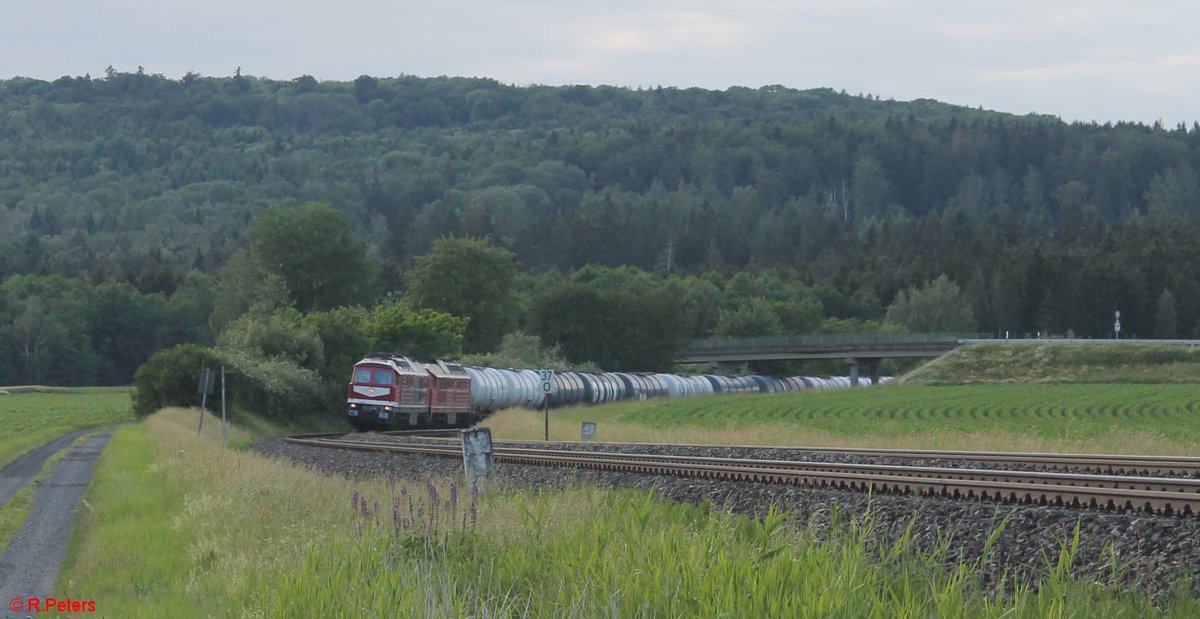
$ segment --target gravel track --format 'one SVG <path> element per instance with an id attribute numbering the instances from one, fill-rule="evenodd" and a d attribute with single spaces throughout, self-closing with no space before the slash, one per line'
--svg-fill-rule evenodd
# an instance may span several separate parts
<path id="1" fill-rule="evenodd" d="M 1164 517 L 901 496 L 870 496 L 857 492 L 784 486 L 498 463 L 496 473 L 501 487 L 553 489 L 586 484 L 609 488 L 636 488 L 650 490 L 659 496 L 689 503 L 708 501 L 742 514 L 763 514 L 773 505 L 789 512 L 798 524 L 811 526 L 820 533 L 834 525 L 836 513 L 843 522 L 848 518 L 870 518 L 877 543 L 885 547 L 909 532 L 915 546 L 926 552 L 942 547 L 945 566 L 961 563 L 980 566 L 976 574 L 988 587 L 1014 575 L 1028 584 L 1053 567 L 1064 544 L 1069 544 L 1078 525 L 1081 539 L 1072 573 L 1085 580 L 1122 588 L 1137 589 L 1162 600 L 1178 580 L 1191 579 L 1200 562 L 1200 519 Z M 290 460 L 326 473 L 362 480 L 392 472 L 409 479 L 462 475 L 461 459 L 352 451 L 294 445 L 275 437 L 258 442 L 253 448 L 265 455 Z M 748 450 L 719 447 L 678 449 L 665 445 L 630 450 L 648 453 L 796 459 L 795 450 L 753 450 L 758 456 L 747 455 Z M 983 549 L 988 536 L 1007 517 L 1007 524 L 985 558 Z M 953 466 L 956 462 L 944 460 L 904 461 L 908 464 Z M 864 458 L 863 463 L 884 463 L 888 459 Z M 1114 576 L 1111 566 L 1114 557 L 1121 568 Z M 376 435 L 374 440 L 393 441 L 397 438 Z M 599 450 L 612 451 L 612 445 L 595 446 Z M 855 461 L 816 458 L 820 461 Z"/>
<path id="2" fill-rule="evenodd" d="M 32 449 L 10 463 L 0 470 L 0 507 L 4 506 L 13 496 L 39 475 L 46 461 L 53 455 L 85 434 L 94 431 L 94 428 L 88 428 L 61 436 L 42 446 Z"/>
<path id="3" fill-rule="evenodd" d="M 0 557 L 0 600 L 6 601 L 14 597 L 46 597 L 59 593 L 64 598 L 68 592 L 53 591 L 81 498 L 89 483 L 95 463 L 112 434 L 111 430 L 94 437 L 76 447 L 65 457 L 55 464 L 53 471 L 47 479 L 38 485 L 31 513 L 8 547 Z M 4 608 L 5 617 L 9 616 L 9 610 Z M 23 612 L 12 616 L 26 616 Z"/>

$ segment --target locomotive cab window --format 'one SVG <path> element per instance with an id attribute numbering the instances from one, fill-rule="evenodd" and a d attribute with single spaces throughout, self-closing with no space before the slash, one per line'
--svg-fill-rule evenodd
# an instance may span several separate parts
<path id="1" fill-rule="evenodd" d="M 389 370 L 377 370 L 375 373 L 375 384 L 382 385 L 388 385 L 392 384 L 393 378 L 393 373 Z"/>
<path id="2" fill-rule="evenodd" d="M 353 382 L 358 383 L 371 383 L 371 370 L 367 369 L 356 369 L 354 372 Z"/>

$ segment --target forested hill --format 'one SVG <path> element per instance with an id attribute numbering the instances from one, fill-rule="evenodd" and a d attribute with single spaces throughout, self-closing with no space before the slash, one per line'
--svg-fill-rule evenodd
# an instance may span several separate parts
<path id="1" fill-rule="evenodd" d="M 860 219 L 885 213 L 892 203 L 917 216 L 942 206 L 975 167 L 986 175 L 999 163 L 1017 183 L 1026 173 L 1026 160 L 1036 165 L 1063 147 L 1062 127 L 925 101 L 901 104 L 819 90 L 759 89 L 634 91 L 609 87 L 517 88 L 482 79 L 359 79 L 352 83 L 187 77 L 179 82 L 152 75 L 112 73 L 105 79 L 63 78 L 52 83 L 21 79 L 0 82 L 0 148 L 4 158 L 0 227 L 12 271 L 81 273 L 90 268 L 133 280 L 193 266 L 211 270 L 230 256 L 257 207 L 280 202 L 323 201 L 350 214 L 385 256 L 401 261 L 428 250 L 430 240 L 445 234 L 486 235 L 517 252 L 526 268 L 576 267 L 589 262 L 653 267 L 668 245 L 674 248 L 673 268 L 740 267 L 751 261 L 787 264 L 821 254 L 822 244 L 807 244 L 798 255 L 783 255 L 765 239 L 755 242 L 757 222 L 770 229 L 781 215 L 790 221 L 841 209 Z M 1014 152 L 995 162 L 992 141 L 1000 138 Z"/>
<path id="2" fill-rule="evenodd" d="M 1191 333 L 1200 318 L 1200 180 L 1200 126 L 1083 125 L 1042 116 L 1015 116 L 921 100 L 900 103 L 824 89 L 801 91 L 775 86 L 725 91 L 596 87 L 512 87 L 483 78 L 360 78 L 352 82 L 187 76 L 180 80 L 110 70 L 102 79 L 0 80 L 0 277 L 61 275 L 81 285 L 129 283 L 141 294 L 171 299 L 161 327 L 145 347 L 212 337 L 206 330 L 216 284 L 207 278 L 244 247 L 255 216 L 267 206 L 323 202 L 348 216 L 354 234 L 366 242 L 373 271 L 362 305 L 403 287 L 408 266 L 441 236 L 480 237 L 512 252 L 525 273 L 570 272 L 588 264 L 632 267 L 661 275 L 704 275 L 718 286 L 738 272 L 773 271 L 772 278 L 811 290 L 823 318 L 880 320 L 901 291 L 944 275 L 961 290 L 967 311 L 957 323 L 985 332 L 1050 332 L 1102 337 L 1111 332 L 1113 308 L 1121 308 L 1127 334 Z M 26 277 L 0 291 L 0 324 L 39 314 L 27 302 L 63 286 Z M 722 297 L 717 311 L 752 310 L 750 292 Z M 93 345 L 119 349 L 119 335 L 89 334 Z M 694 321 L 684 336 L 713 333 L 710 321 Z M 787 320 L 766 318 L 764 330 L 786 330 Z M 129 375 L 140 355 L 134 355 L 110 380 Z"/>

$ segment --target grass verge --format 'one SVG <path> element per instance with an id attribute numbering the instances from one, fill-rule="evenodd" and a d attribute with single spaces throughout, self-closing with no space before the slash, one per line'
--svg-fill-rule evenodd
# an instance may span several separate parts
<path id="1" fill-rule="evenodd" d="M 598 423 L 597 440 L 701 443 L 996 450 L 1056 451 L 1200 455 L 1200 391 L 1189 385 L 1103 385 L 982 385 L 951 387 L 888 386 L 874 389 L 772 394 L 754 394 L 616 403 L 597 407 L 579 407 L 550 411 L 551 439 L 578 440 L 581 421 Z M 542 439 L 542 413 L 511 409 L 484 421 L 497 439 Z"/>
<path id="2" fill-rule="evenodd" d="M 124 617 L 181 617 L 536 616 L 786 616 L 790 617 L 869 616 L 1142 616 L 1157 612 L 1147 601 L 1070 580 L 1064 569 L 1048 576 L 1037 590 L 1018 586 L 1006 597 L 993 597 L 974 580 L 972 565 L 944 572 L 936 554 L 923 556 L 902 542 L 876 553 L 869 525 L 851 525 L 822 535 L 789 526 L 780 513 L 755 521 L 709 507 L 662 502 L 643 492 L 608 492 L 585 487 L 553 495 L 492 489 L 478 497 L 450 480 L 380 479 L 355 485 L 244 451 L 222 449 L 210 436 L 198 437 L 186 411 L 166 411 L 118 432 L 100 461 L 58 588 L 96 599 L 98 613 Z M 1185 600 L 1167 613 L 1183 617 L 1196 608 Z"/>

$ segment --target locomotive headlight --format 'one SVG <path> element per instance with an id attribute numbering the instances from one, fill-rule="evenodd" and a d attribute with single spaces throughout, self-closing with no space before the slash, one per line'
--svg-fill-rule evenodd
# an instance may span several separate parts
<path id="1" fill-rule="evenodd" d="M 357 408 L 358 406 L 359 405 L 355 403 L 351 403 L 350 406 L 350 408 Z"/>
<path id="2" fill-rule="evenodd" d="M 387 411 L 392 411 L 393 409 L 394 408 L 390 406 L 386 406 L 383 408 Z"/>

